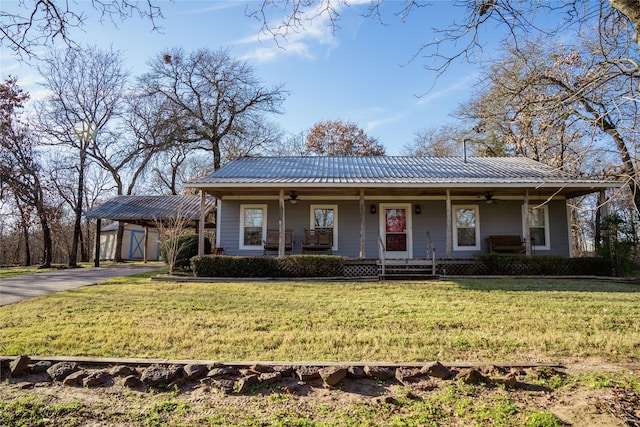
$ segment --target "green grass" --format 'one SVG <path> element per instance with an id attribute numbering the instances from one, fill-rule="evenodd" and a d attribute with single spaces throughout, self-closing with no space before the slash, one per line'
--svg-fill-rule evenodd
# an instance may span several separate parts
<path id="1" fill-rule="evenodd" d="M 426 360 L 513 361 L 536 359 L 595 358 L 614 362 L 637 361 L 640 353 L 640 289 L 638 285 L 580 281 L 546 280 L 468 280 L 433 282 L 384 282 L 380 283 L 318 282 L 183 283 L 152 282 L 142 275 L 137 278 L 116 279 L 103 286 L 88 287 L 0 307 L 0 354 L 69 355 L 108 357 L 154 357 L 227 360 L 410 361 Z"/>

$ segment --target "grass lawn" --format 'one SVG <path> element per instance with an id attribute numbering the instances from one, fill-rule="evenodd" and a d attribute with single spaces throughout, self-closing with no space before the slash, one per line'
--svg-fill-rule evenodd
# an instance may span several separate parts
<path id="1" fill-rule="evenodd" d="M 120 278 L 99 286 L 88 287 L 0 307 L 0 354 L 61 355 L 229 360 L 408 361 L 433 360 L 500 361 L 553 360 L 575 358 L 592 358 L 615 362 L 639 361 L 640 357 L 640 285 L 554 280 L 469 280 L 430 282 L 279 282 L 189 283 L 153 282 L 143 276 Z"/>

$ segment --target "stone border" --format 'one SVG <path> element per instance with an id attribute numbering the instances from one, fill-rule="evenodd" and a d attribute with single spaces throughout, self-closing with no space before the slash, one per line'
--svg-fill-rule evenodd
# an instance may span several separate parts
<path id="1" fill-rule="evenodd" d="M 509 388 L 533 389 L 538 386 L 526 383 L 524 379 L 539 378 L 546 375 L 564 375 L 562 365 L 549 363 L 450 363 L 431 362 L 399 363 L 381 362 L 375 363 L 307 362 L 230 362 L 187 360 L 94 358 L 78 357 L 31 357 L 23 355 L 15 357 L 0 357 L 0 377 L 25 388 L 54 383 L 60 383 L 66 386 L 97 387 L 110 387 L 117 383 L 131 389 L 146 390 L 175 390 L 184 387 L 204 386 L 217 389 L 226 394 L 248 394 L 261 388 L 274 387 L 281 391 L 295 394 L 305 386 L 330 388 L 340 385 L 347 381 L 368 381 L 376 385 L 397 384 L 424 390 L 435 389 L 437 381 L 460 381 L 467 384 L 486 385 L 499 385 Z"/>

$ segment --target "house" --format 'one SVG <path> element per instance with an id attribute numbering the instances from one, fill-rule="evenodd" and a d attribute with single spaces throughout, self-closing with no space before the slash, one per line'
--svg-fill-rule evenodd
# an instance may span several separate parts
<path id="1" fill-rule="evenodd" d="M 150 228 L 146 230 L 148 234 L 146 239 L 147 245 L 145 249 L 145 228 L 139 225 L 126 223 L 124 226 L 123 243 L 121 252 L 122 260 L 145 260 L 145 254 L 148 261 L 157 261 L 161 259 L 161 255 L 160 234 L 158 228 Z M 115 222 L 101 228 L 100 237 L 100 260 L 113 260 L 115 257 L 117 228 L 119 224 Z"/>
<path id="2" fill-rule="evenodd" d="M 381 157 L 244 157 L 231 161 L 207 177 L 189 182 L 186 186 L 200 190 L 201 197 L 211 193 L 217 200 L 217 222 L 216 245 L 230 255 L 262 255 L 268 230 L 278 230 L 278 256 L 285 256 L 286 234 L 292 233 L 293 249 L 287 253 L 301 253 L 309 230 L 331 230 L 330 253 L 355 258 L 416 259 L 434 257 L 464 259 L 488 251 L 491 236 L 508 236 L 527 253 L 572 256 L 572 248 L 567 199 L 620 186 L 620 182 L 577 177 L 529 159 L 518 157 L 491 158 L 469 157 Z"/>

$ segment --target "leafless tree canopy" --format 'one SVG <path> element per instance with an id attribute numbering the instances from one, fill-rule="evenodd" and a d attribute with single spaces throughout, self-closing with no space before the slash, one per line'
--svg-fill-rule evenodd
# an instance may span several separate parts
<path id="1" fill-rule="evenodd" d="M 17 56 L 33 56 L 37 48 L 50 46 L 58 39 L 62 41 L 69 47 L 78 47 L 71 32 L 76 28 L 83 28 L 88 18 L 87 12 L 82 10 L 82 5 L 90 5 L 100 16 L 100 22 L 109 21 L 114 25 L 135 15 L 149 20 L 154 29 L 158 29 L 156 22 L 162 18 L 161 8 L 152 0 L 92 0 L 88 2 L 45 0 L 30 1 L 26 0 L 20 0 L 17 6 L 18 11 L 0 10 L 0 44 L 9 48 L 15 52 Z"/>

